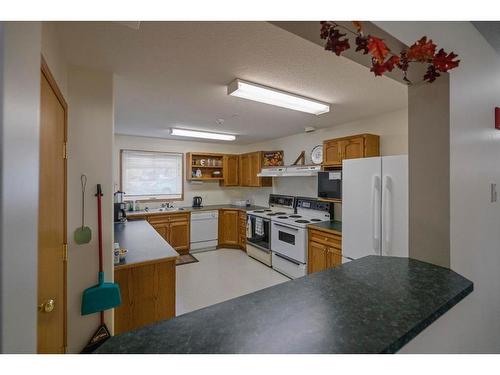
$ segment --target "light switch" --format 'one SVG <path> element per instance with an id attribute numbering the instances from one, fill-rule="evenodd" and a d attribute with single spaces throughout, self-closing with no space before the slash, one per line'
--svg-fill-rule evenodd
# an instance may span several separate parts
<path id="1" fill-rule="evenodd" d="M 496 183 L 491 183 L 490 185 L 491 201 L 492 203 L 497 201 L 497 194 Z"/>

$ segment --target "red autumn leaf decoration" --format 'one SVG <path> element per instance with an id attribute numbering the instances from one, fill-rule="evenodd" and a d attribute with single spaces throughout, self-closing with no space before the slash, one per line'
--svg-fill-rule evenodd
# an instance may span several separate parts
<path id="1" fill-rule="evenodd" d="M 440 49 L 438 53 L 433 57 L 432 63 L 434 67 L 438 70 L 442 72 L 447 72 L 447 71 L 456 67 L 459 65 L 460 60 L 454 60 L 454 59 L 459 56 L 457 55 L 452 52 L 448 54 L 442 49 Z"/>
<path id="2" fill-rule="evenodd" d="M 407 54 L 407 58 L 410 60 L 415 60 L 421 62 L 430 62 L 434 56 L 436 48 L 436 46 L 431 39 L 427 40 L 427 36 L 423 36 L 420 40 L 416 42 L 408 49 Z"/>
<path id="3" fill-rule="evenodd" d="M 424 76 L 424 81 L 428 81 L 430 83 L 435 81 L 440 75 L 440 74 L 433 65 L 429 65 L 427 70 Z"/>
<path id="4" fill-rule="evenodd" d="M 368 35 L 368 49 L 373 58 L 380 64 L 382 64 L 388 54 L 389 54 L 390 50 L 382 39 L 375 37 L 370 35 L 369 37 Z"/>
<path id="5" fill-rule="evenodd" d="M 330 50 L 334 52 L 338 57 L 344 51 L 350 48 L 350 44 L 347 38 L 344 38 L 347 34 L 339 32 L 337 29 L 331 29 L 325 47 L 326 50 Z"/>
<path id="6" fill-rule="evenodd" d="M 452 52 L 448 54 L 442 48 L 436 53 L 437 45 L 430 39 L 424 36 L 412 45 L 406 50 L 401 51 L 399 55 L 393 53 L 382 39 L 371 35 L 365 36 L 363 33 L 363 24 L 359 21 L 351 21 L 357 31 L 353 31 L 332 21 L 321 21 L 321 26 L 320 37 L 326 40 L 325 49 L 333 52 L 338 56 L 343 52 L 350 48 L 349 40 L 346 36 L 347 34 L 339 32 L 339 27 L 350 33 L 355 35 L 356 52 L 360 52 L 365 55 L 369 53 L 371 57 L 372 66 L 370 70 L 377 76 L 381 76 L 386 72 L 390 72 L 396 67 L 403 72 L 403 80 L 409 84 L 411 84 L 407 77 L 407 73 L 410 63 L 428 63 L 427 70 L 424 76 L 424 81 L 431 82 L 435 81 L 441 74 L 455 68 L 459 65 L 460 60 L 456 60 L 457 55 Z"/>
<path id="7" fill-rule="evenodd" d="M 369 52 L 368 47 L 368 38 L 363 36 L 357 36 L 355 40 L 356 46 L 355 52 L 363 51 L 361 52 L 366 55 Z"/>

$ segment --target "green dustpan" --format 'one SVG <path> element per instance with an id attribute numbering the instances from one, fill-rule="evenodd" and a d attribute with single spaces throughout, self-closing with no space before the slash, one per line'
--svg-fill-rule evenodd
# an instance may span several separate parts
<path id="1" fill-rule="evenodd" d="M 81 227 L 77 228 L 74 233 L 74 240 L 76 244 L 85 244 L 90 242 L 92 237 L 91 229 L 84 225 L 85 213 L 85 189 L 87 181 L 87 176 L 83 174 L 81 176 L 82 198 L 82 223 Z"/>
<path id="2" fill-rule="evenodd" d="M 83 293 L 82 299 L 81 314 L 85 315 L 103 311 L 119 306 L 121 303 L 121 298 L 119 285 L 111 282 L 104 282 L 104 273 L 100 271 L 98 275 L 99 281 L 97 285 L 87 288 Z"/>

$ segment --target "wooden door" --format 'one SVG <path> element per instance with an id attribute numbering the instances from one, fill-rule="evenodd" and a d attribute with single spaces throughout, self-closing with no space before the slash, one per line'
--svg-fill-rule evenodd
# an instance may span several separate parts
<path id="1" fill-rule="evenodd" d="M 309 242 L 308 259 L 308 273 L 318 272 L 326 269 L 327 265 L 326 246 L 315 242 Z"/>
<path id="2" fill-rule="evenodd" d="M 38 237 L 38 296 L 37 335 L 37 352 L 42 353 L 65 353 L 66 343 L 66 264 L 67 256 L 66 233 L 66 140 L 67 106 L 44 61 L 42 61 L 40 121 L 40 161 L 39 184 Z"/>
<path id="3" fill-rule="evenodd" d="M 341 141 L 342 155 L 343 159 L 349 159 L 360 158 L 364 157 L 364 137 L 358 137 L 356 138 L 352 138 L 348 140 Z"/>
<path id="4" fill-rule="evenodd" d="M 339 141 L 335 140 L 331 140 L 329 141 L 325 141 L 323 147 L 323 163 L 327 165 L 330 165 L 341 164 L 342 161 L 340 145 Z"/>
<path id="5" fill-rule="evenodd" d="M 190 228 L 189 221 L 181 220 L 183 221 L 172 221 L 169 225 L 169 243 L 175 250 L 181 254 L 185 254 L 189 252 L 190 240 Z"/>
<path id="6" fill-rule="evenodd" d="M 239 242 L 239 210 L 221 210 L 219 214 L 219 246 L 224 246 L 237 247 Z"/>
<path id="7" fill-rule="evenodd" d="M 238 186 L 239 182 L 239 155 L 224 155 L 223 163 L 223 167 L 224 179 L 220 185 L 227 186 Z"/>

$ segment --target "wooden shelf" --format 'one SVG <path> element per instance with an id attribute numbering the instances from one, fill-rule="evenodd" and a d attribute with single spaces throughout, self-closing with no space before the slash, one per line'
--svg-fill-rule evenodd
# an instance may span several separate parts
<path id="1" fill-rule="evenodd" d="M 190 153 L 188 152 L 186 155 L 186 179 L 192 181 L 219 181 L 224 179 L 224 173 L 216 177 L 212 176 L 212 171 L 223 171 L 223 159 L 224 155 L 215 153 L 196 153 L 198 152 Z M 193 172 L 196 172 L 196 170 L 202 171 L 202 176 L 200 177 L 193 176 Z M 211 160 L 211 164 L 219 163 L 219 165 L 208 165 L 208 160 Z M 202 159 L 204 161 L 204 165 L 201 164 Z"/>
<path id="2" fill-rule="evenodd" d="M 318 200 L 328 202 L 338 203 L 342 203 L 342 200 L 341 199 L 331 198 L 318 198 Z"/>
<path id="3" fill-rule="evenodd" d="M 191 177 L 190 179 L 191 181 L 195 181 L 212 180 L 222 180 L 225 178 L 221 177 Z"/>
<path id="4" fill-rule="evenodd" d="M 221 166 L 206 166 L 196 165 L 192 165 L 193 168 L 206 168 L 217 169 L 221 169 L 223 168 L 222 164 Z"/>

